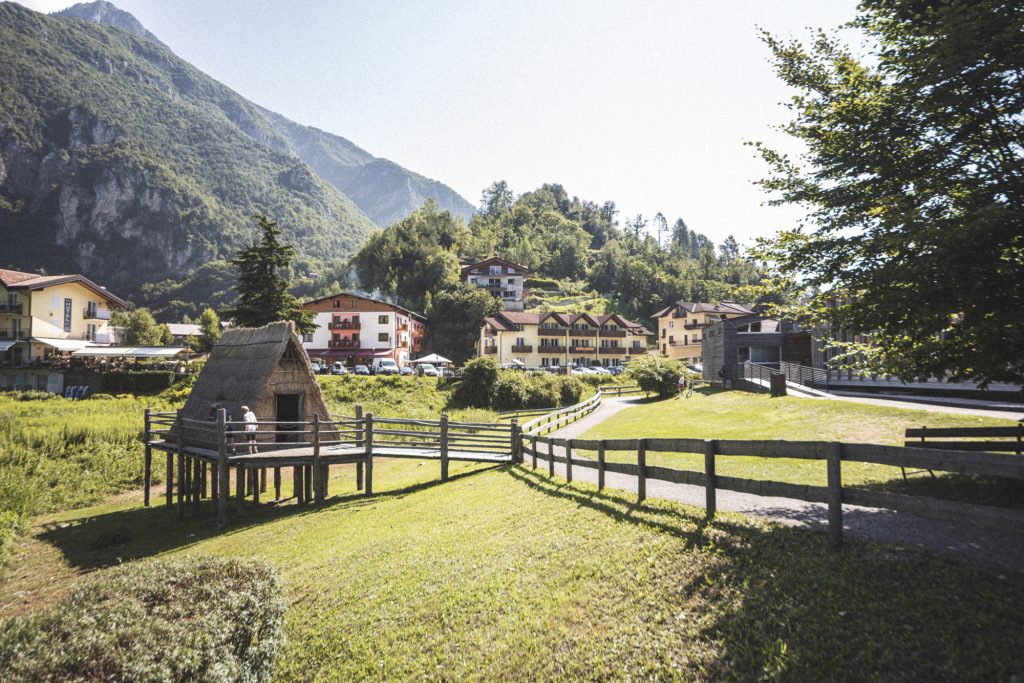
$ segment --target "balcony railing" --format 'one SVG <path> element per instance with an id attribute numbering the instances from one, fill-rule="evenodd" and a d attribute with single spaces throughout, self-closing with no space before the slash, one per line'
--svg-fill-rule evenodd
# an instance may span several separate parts
<path id="1" fill-rule="evenodd" d="M 111 311 L 108 309 L 96 307 L 86 307 L 84 310 L 84 318 L 88 320 L 110 320 L 111 315 Z"/>
<path id="2" fill-rule="evenodd" d="M 485 346 L 484 349 L 484 353 L 487 354 L 497 354 L 498 349 L 497 346 Z"/>
<path id="3" fill-rule="evenodd" d="M 111 338 L 109 334 L 100 334 L 96 333 L 92 334 L 86 333 L 81 337 L 86 341 L 90 341 L 99 344 L 111 344 Z"/>
<path id="4" fill-rule="evenodd" d="M 533 349 L 533 345 L 513 345 L 510 350 L 514 353 L 532 353 Z"/>
<path id="5" fill-rule="evenodd" d="M 567 350 L 567 346 L 558 346 L 542 345 L 538 347 L 538 352 L 542 354 L 564 354 Z"/>
<path id="6" fill-rule="evenodd" d="M 604 337 L 626 337 L 626 331 L 619 329 L 603 329 L 599 331 L 599 336 Z"/>
<path id="7" fill-rule="evenodd" d="M 568 328 L 540 328 L 537 333 L 541 336 L 553 337 L 554 336 L 560 337 L 564 337 Z"/>
<path id="8" fill-rule="evenodd" d="M 709 323 L 702 323 L 690 322 L 692 323 L 687 323 L 683 325 L 683 329 L 698 329 L 709 326 Z"/>
<path id="9" fill-rule="evenodd" d="M 0 314 L 23 314 L 23 304 L 21 303 L 0 302 Z"/>
<path id="10" fill-rule="evenodd" d="M 697 345 L 697 346 L 701 345 L 701 340 L 695 339 L 688 342 L 680 341 L 673 341 L 669 342 L 669 346 L 677 347 L 692 346 Z"/>
<path id="11" fill-rule="evenodd" d="M 596 329 L 570 329 L 570 336 L 575 337 L 594 337 L 598 334 Z"/>
<path id="12" fill-rule="evenodd" d="M 348 349 L 358 349 L 361 345 L 359 340 L 341 339 L 333 339 L 329 341 L 329 348 Z"/>
<path id="13" fill-rule="evenodd" d="M 622 354 L 627 352 L 627 347 L 617 346 L 610 346 L 606 347 L 600 347 L 599 352 L 601 354 Z"/>
<path id="14" fill-rule="evenodd" d="M 28 332 L 23 330 L 0 330 L 0 340 L 28 340 Z"/>
<path id="15" fill-rule="evenodd" d="M 357 322 L 345 321 L 331 321 L 328 325 L 328 329 L 333 330 L 361 330 L 361 324 Z"/>

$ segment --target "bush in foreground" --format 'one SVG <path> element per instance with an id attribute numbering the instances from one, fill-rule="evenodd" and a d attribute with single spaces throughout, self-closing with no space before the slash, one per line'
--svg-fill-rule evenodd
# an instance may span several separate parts
<path id="1" fill-rule="evenodd" d="M 129 564 L 75 589 L 63 603 L 39 613 L 0 621 L 0 667 L 6 681 L 76 680 L 167 681 L 195 680 L 212 681 L 268 681 L 283 643 L 283 621 L 286 605 L 276 571 L 268 562 L 200 557 Z"/>

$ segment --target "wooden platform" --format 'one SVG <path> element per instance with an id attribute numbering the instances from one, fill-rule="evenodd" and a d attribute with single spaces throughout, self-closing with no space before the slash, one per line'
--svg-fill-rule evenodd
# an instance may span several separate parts
<path id="1" fill-rule="evenodd" d="M 280 467 L 313 464 L 314 455 L 312 447 L 307 445 L 298 447 L 263 452 L 228 455 L 229 466 L 264 467 Z M 371 449 L 373 457 L 384 457 L 441 460 L 441 451 L 437 448 L 382 446 Z M 365 461 L 366 451 L 365 447 L 333 446 L 320 449 L 320 462 L 324 464 L 345 464 Z M 448 450 L 448 460 L 493 463 L 511 462 L 512 454 L 495 452 Z M 188 446 L 181 450 L 186 455 L 213 462 L 217 462 L 217 450 Z M 158 439 L 149 443 L 149 447 L 167 452 L 177 452 L 176 444 Z"/>

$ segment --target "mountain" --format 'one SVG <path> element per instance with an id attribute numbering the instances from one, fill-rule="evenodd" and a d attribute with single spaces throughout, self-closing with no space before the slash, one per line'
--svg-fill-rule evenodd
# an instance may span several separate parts
<path id="1" fill-rule="evenodd" d="M 80 19 L 96 23 L 123 29 L 142 37 L 153 41 L 162 44 L 156 36 L 150 32 L 131 14 L 118 8 L 111 3 L 104 0 L 98 0 L 94 2 L 80 3 L 66 9 L 54 13 L 55 16 L 62 16 Z"/>
<path id="2" fill-rule="evenodd" d="M 447 187 L 368 154 L 343 138 L 302 126 L 260 108 L 176 56 L 130 15 L 105 2 L 80 4 L 57 15 L 42 15 L 8 1 L 0 4 L 0 242 L 0 268 L 82 272 L 136 301 L 144 283 L 186 280 L 209 262 L 229 257 L 255 235 L 252 213 L 264 213 L 278 220 L 287 238 L 310 263 L 346 259 L 378 224 L 406 214 L 430 198 L 465 215 L 468 204 Z M 183 288 L 197 304 L 206 293 L 199 285 Z M 368 209 L 364 211 L 340 186 L 346 186 Z"/>
<path id="3" fill-rule="evenodd" d="M 469 220 L 475 208 L 459 194 L 444 184 L 408 170 L 389 160 L 375 157 L 345 138 L 311 127 L 301 125 L 273 112 L 260 108 L 261 112 L 280 134 L 288 141 L 290 149 L 321 176 L 348 196 L 372 219 L 379 225 L 386 226 L 405 217 L 432 198 L 439 207 Z"/>

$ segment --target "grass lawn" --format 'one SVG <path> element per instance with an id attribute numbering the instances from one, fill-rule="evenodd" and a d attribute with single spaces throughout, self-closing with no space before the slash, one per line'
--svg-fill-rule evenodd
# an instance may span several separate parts
<path id="1" fill-rule="evenodd" d="M 587 431 L 583 438 L 598 439 L 652 437 L 787 440 L 818 440 L 903 445 L 905 428 L 913 427 L 1013 426 L 1016 422 L 1002 419 L 886 407 L 839 400 L 817 400 L 793 397 L 772 398 L 766 394 L 705 389 L 694 392 L 693 397 L 649 401 L 622 411 Z M 843 485 L 865 485 L 900 491 L 1024 508 L 1024 488 L 1019 481 L 989 480 L 938 473 L 935 480 L 926 474 L 914 474 L 906 485 L 898 468 L 867 463 L 843 462 Z M 825 461 L 746 457 L 718 457 L 716 463 L 717 473 L 722 475 L 814 485 L 826 485 Z M 648 464 L 703 472 L 703 454 L 647 453 Z M 636 453 L 606 453 L 607 459 L 635 463 Z"/>
<path id="2" fill-rule="evenodd" d="M 854 542 L 835 553 L 823 534 L 771 525 L 724 514 L 708 525 L 699 510 L 657 500 L 637 509 L 629 496 L 537 476 L 523 468 L 452 464 L 453 480 L 439 484 L 437 463 L 380 460 L 375 467 L 376 496 L 355 495 L 351 468 L 336 468 L 329 504 L 318 510 L 288 504 L 249 513 L 218 534 L 211 514 L 179 522 L 172 510 L 139 507 L 139 493 L 87 509 L 38 517 L 30 534 L 20 539 L 0 585 L 0 614 L 14 614 L 57 600 L 83 574 L 137 558 L 189 554 L 262 557 L 281 569 L 290 606 L 286 620 L 287 644 L 276 678 L 283 681 L 332 680 L 816 680 L 995 681 L 1022 674 L 1024 576 L 1000 576 L 912 552 Z"/>

